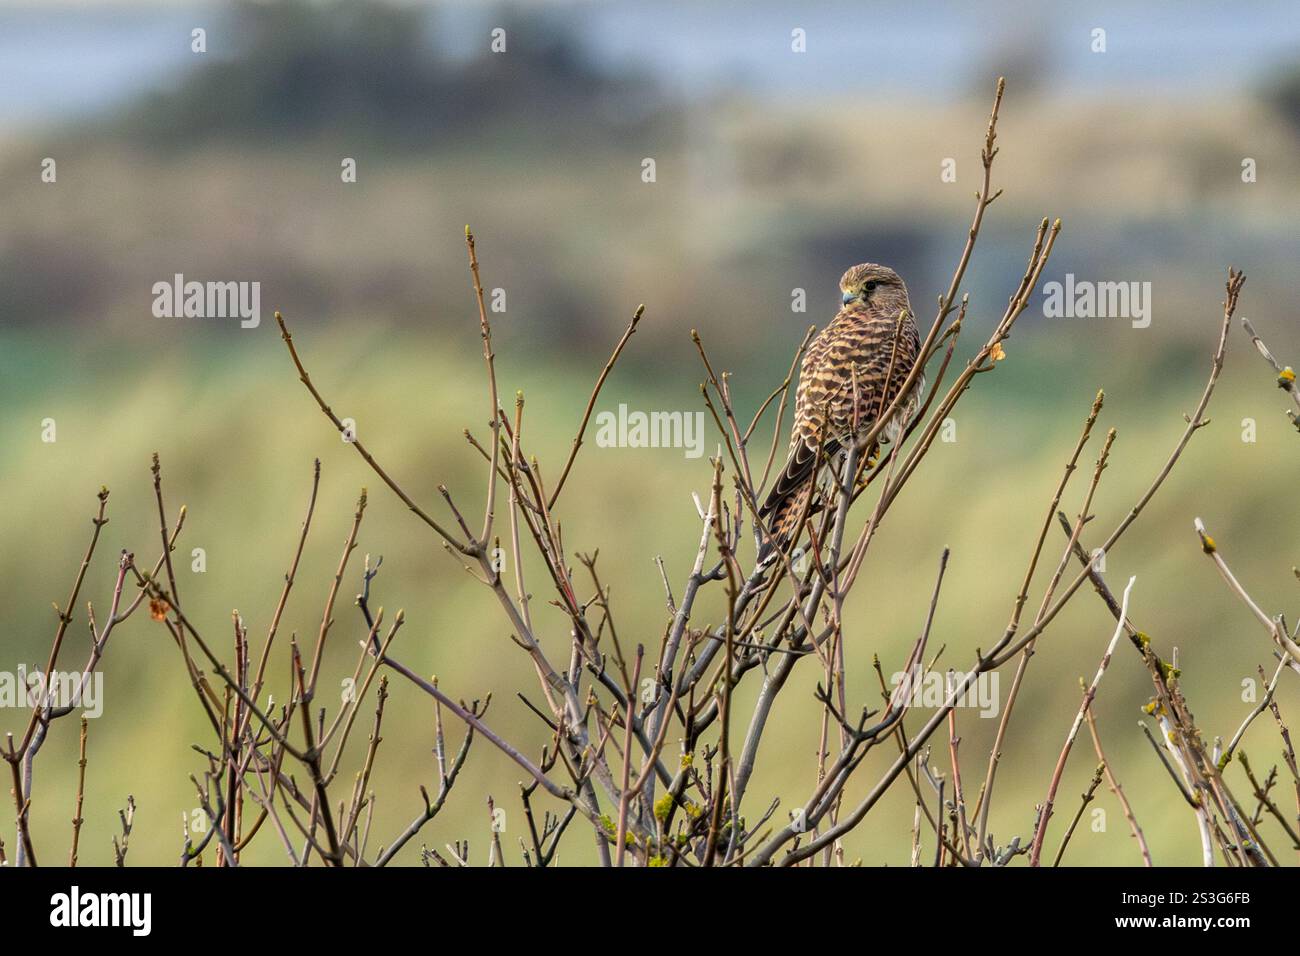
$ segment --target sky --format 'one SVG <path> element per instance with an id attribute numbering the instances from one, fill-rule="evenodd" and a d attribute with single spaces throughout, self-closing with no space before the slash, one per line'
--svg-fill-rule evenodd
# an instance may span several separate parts
<path id="1" fill-rule="evenodd" d="M 590 58 L 612 69 L 635 65 L 667 90 L 690 97 L 731 90 L 772 98 L 899 91 L 913 96 L 952 97 L 984 82 L 992 64 L 1023 71 L 1062 94 L 1135 89 L 1167 95 L 1199 96 L 1260 86 L 1300 58 L 1300 19 L 1291 3 L 1262 2 L 1238 6 L 1193 2 L 1099 2 L 1037 6 L 997 0 L 976 5 L 929 0 L 910 2 L 713 2 L 528 2 L 515 9 L 561 11 Z M 189 48 L 189 31 L 196 25 L 209 30 L 209 56 L 223 56 L 239 43 L 226 29 L 225 4 L 176 1 L 139 3 L 0 0 L 0 125 L 45 124 L 88 115 L 150 87 L 171 82 L 197 61 Z M 430 43 L 453 55 L 479 49 L 491 27 L 512 16 L 489 2 L 427 3 Z M 790 56 L 791 31 L 805 30 L 808 53 Z M 1106 30 L 1106 54 L 1093 53 L 1093 29 Z"/>

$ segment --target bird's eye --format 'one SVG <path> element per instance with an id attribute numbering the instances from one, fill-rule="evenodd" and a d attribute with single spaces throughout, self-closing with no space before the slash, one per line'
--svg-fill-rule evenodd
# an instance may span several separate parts
<path id="1" fill-rule="evenodd" d="M 865 292 L 869 293 L 873 291 L 878 287 L 879 283 L 873 280 L 866 283 L 863 288 Z"/>

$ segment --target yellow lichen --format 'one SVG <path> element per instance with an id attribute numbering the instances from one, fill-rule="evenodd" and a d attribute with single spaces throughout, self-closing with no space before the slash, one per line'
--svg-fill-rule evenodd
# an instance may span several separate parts
<path id="1" fill-rule="evenodd" d="M 664 823 L 667 819 L 674 803 L 673 797 L 671 793 L 666 793 L 656 801 L 654 805 L 654 816 L 660 823 Z"/>

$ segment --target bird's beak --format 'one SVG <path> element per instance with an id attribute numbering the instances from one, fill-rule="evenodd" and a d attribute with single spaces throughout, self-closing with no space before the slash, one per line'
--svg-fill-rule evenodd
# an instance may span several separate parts
<path id="1" fill-rule="evenodd" d="M 856 299 L 856 295 L 852 292 L 845 292 L 842 296 L 842 303 L 845 305 L 849 304 Z"/>

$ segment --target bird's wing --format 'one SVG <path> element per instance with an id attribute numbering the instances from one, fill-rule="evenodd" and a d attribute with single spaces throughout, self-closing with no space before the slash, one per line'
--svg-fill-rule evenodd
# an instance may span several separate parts
<path id="1" fill-rule="evenodd" d="M 829 339 L 829 327 L 820 332 L 811 343 L 802 364 L 800 377 L 796 390 L 794 415 L 791 433 L 790 450 L 784 468 L 778 476 L 760 511 L 760 516 L 766 518 L 776 512 L 784 502 L 812 477 L 817 462 L 819 438 L 826 409 L 816 405 L 817 399 L 825 400 L 822 370 L 827 358 L 825 354 Z M 822 454 L 824 461 L 838 452 L 839 442 L 834 439 L 828 439 Z"/>
<path id="2" fill-rule="evenodd" d="M 782 471 L 777 477 L 776 481 L 759 513 L 765 519 L 778 509 L 783 502 L 796 492 L 813 477 L 818 459 L 818 447 L 800 442 L 793 447 Z M 823 463 L 833 458 L 840 450 L 840 442 L 836 439 L 830 439 L 821 450 L 821 459 Z"/>

